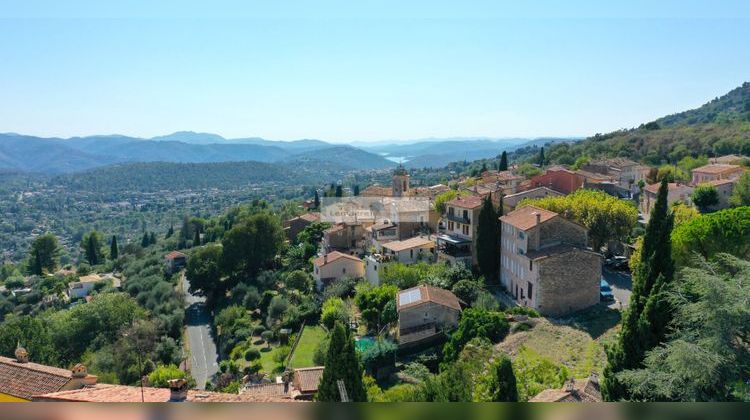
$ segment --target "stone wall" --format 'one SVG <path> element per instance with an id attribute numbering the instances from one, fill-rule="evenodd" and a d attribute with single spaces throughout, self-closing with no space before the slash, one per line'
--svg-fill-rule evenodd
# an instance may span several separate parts
<path id="1" fill-rule="evenodd" d="M 538 295 L 538 311 L 543 315 L 556 317 L 568 315 L 573 312 L 587 308 L 598 303 L 600 298 L 601 256 L 592 252 L 576 249 L 569 252 L 553 255 L 538 261 L 535 265 L 535 270 L 539 271 L 538 276 L 539 290 L 535 291 Z"/>

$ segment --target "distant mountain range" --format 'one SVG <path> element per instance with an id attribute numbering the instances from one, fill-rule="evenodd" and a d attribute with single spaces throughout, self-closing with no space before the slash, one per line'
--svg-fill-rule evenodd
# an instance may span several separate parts
<path id="1" fill-rule="evenodd" d="M 504 150 L 511 150 L 538 142 L 546 142 L 569 139 L 442 139 L 431 139 L 416 141 L 412 143 L 382 144 L 357 144 L 361 147 L 329 143 L 321 140 L 307 139 L 292 141 L 275 141 L 258 138 L 227 139 L 217 134 L 183 131 L 148 139 L 118 135 L 104 135 L 66 138 L 46 138 L 10 133 L 0 134 L 0 171 L 54 174 L 73 173 L 109 165 L 142 162 L 206 163 L 254 161 L 266 163 L 292 163 L 325 166 L 327 170 L 386 169 L 396 165 L 397 157 L 402 157 L 408 167 L 439 167 L 456 160 L 471 160 L 494 157 Z"/>

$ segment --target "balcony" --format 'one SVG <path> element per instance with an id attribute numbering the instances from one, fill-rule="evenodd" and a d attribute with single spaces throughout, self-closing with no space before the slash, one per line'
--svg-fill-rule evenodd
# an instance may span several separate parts
<path id="1" fill-rule="evenodd" d="M 449 213 L 446 217 L 447 220 L 453 221 L 458 223 L 467 224 L 471 224 L 471 220 L 462 216 L 457 215 Z"/>

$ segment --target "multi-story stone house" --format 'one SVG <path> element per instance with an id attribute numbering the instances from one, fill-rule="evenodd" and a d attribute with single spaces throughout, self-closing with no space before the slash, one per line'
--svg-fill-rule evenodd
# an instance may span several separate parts
<path id="1" fill-rule="evenodd" d="M 694 189 L 690 186 L 682 183 L 668 183 L 668 190 L 667 201 L 669 205 L 671 205 L 676 202 L 681 202 L 692 206 L 691 197 Z M 660 183 L 655 183 L 644 187 L 643 194 L 641 201 L 641 211 L 643 214 L 645 219 L 647 219 L 655 205 L 658 194 Z"/>
<path id="2" fill-rule="evenodd" d="M 744 169 L 740 165 L 726 164 L 720 164 L 709 164 L 692 170 L 692 177 L 691 184 L 694 186 L 703 183 L 708 183 L 714 181 L 732 179 L 737 179 L 744 173 Z"/>
<path id="3" fill-rule="evenodd" d="M 621 188 L 633 194 L 637 192 L 639 181 L 645 181 L 649 168 L 645 166 L 626 158 L 611 158 L 613 159 L 593 160 L 581 166 L 581 170 L 606 175 L 611 177 L 614 182 Z"/>
<path id="4" fill-rule="evenodd" d="M 446 212 L 444 216 L 445 232 L 437 236 L 438 260 L 450 263 L 462 262 L 471 265 L 477 265 L 475 247 L 479 213 L 481 209 L 483 198 L 479 196 L 460 196 L 446 203 Z"/>
<path id="5" fill-rule="evenodd" d="M 530 307 L 547 316 L 562 316 L 588 307 L 598 303 L 601 271 L 601 255 L 587 249 L 587 228 L 568 220 L 556 213 L 532 206 L 525 206 L 501 217 L 502 240 L 501 249 L 501 283 L 519 305 Z"/>

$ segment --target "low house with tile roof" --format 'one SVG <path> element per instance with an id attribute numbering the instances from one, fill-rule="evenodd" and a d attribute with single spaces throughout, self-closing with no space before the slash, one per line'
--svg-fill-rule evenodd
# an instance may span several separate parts
<path id="1" fill-rule="evenodd" d="M 297 394 L 296 399 L 311 400 L 317 392 L 320 381 L 324 370 L 324 366 L 315 366 L 317 367 L 299 368 L 294 370 L 292 380 L 293 388 Z"/>
<path id="2" fill-rule="evenodd" d="M 524 206 L 500 218 L 502 231 L 501 248 L 501 284 L 520 306 L 530 307 L 547 316 L 562 316 L 598 304 L 601 270 L 601 255 L 587 249 L 587 229 L 581 225 L 566 219 L 554 212 L 532 206 Z"/>
<path id="3" fill-rule="evenodd" d="M 327 285 L 344 277 L 357 278 L 365 277 L 364 262 L 358 257 L 337 251 L 333 251 L 322 256 L 315 258 L 313 262 L 313 274 L 318 290 L 322 290 Z"/>
<path id="4" fill-rule="evenodd" d="M 484 200 L 481 196 L 470 195 L 472 196 L 460 196 L 446 203 L 446 212 L 444 216 L 445 231 L 436 237 L 438 252 L 438 261 L 445 261 L 451 264 L 460 262 L 472 265 L 477 265 L 475 249 L 479 214 Z"/>
<path id="5" fill-rule="evenodd" d="M 435 255 L 436 245 L 434 240 L 424 236 L 419 236 L 401 241 L 395 241 L 387 243 L 382 246 L 383 250 L 383 254 L 388 256 L 394 261 L 406 264 L 413 264 L 419 262 L 435 262 Z"/>
<path id="6" fill-rule="evenodd" d="M 119 288 L 120 284 L 120 280 L 110 273 L 101 275 L 94 273 L 88 275 L 79 277 L 77 281 L 73 281 L 68 284 L 68 295 L 70 299 L 79 299 L 88 296 L 93 289 L 98 285 L 106 282 L 111 281 L 113 287 Z"/>
<path id="7" fill-rule="evenodd" d="M 602 402 L 600 386 L 597 374 L 593 373 L 587 378 L 582 380 L 576 379 L 571 379 L 567 380 L 561 389 L 547 389 L 541 392 L 528 401 L 531 402 Z"/>
<path id="8" fill-rule="evenodd" d="M 334 251 L 362 253 L 363 249 L 366 245 L 366 225 L 362 223 L 337 223 L 332 226 L 323 232 L 322 245 L 326 251 Z"/>
<path id="9" fill-rule="evenodd" d="M 15 353 L 15 358 L 0 357 L 0 402 L 16 402 L 31 401 L 34 395 L 78 389 L 96 384 L 97 376 L 89 375 L 83 365 L 77 365 L 71 370 L 34 363 L 28 360 L 28 354 L 25 349 L 18 347 Z"/>
<path id="10" fill-rule="evenodd" d="M 744 169 L 740 165 L 716 163 L 710 163 L 710 164 L 699 167 L 692 170 L 692 174 L 691 185 L 695 186 L 702 183 L 705 183 L 714 181 L 739 178 L 744 173 Z"/>
<path id="11" fill-rule="evenodd" d="M 688 205 L 692 205 L 691 197 L 693 192 L 693 187 L 683 183 L 668 183 L 668 190 L 667 201 L 670 206 L 676 202 L 681 202 Z M 643 194 L 641 198 L 641 211 L 643 214 L 645 219 L 647 219 L 655 205 L 658 193 L 660 187 L 660 183 L 654 183 L 643 188 Z"/>
<path id="12" fill-rule="evenodd" d="M 320 213 L 315 213 L 309 212 L 288 220 L 284 222 L 284 232 L 288 240 L 292 243 L 296 243 L 297 235 L 306 227 L 313 223 L 320 221 Z"/>
<path id="13" fill-rule="evenodd" d="M 425 285 L 400 291 L 396 297 L 396 303 L 398 315 L 398 341 L 401 346 L 413 346 L 435 338 L 445 332 L 457 327 L 461 311 L 460 301 L 453 293 L 447 290 Z"/>
<path id="14" fill-rule="evenodd" d="M 178 251 L 172 251 L 165 256 L 165 262 L 169 273 L 174 273 L 184 268 L 187 264 L 187 255 Z"/>

